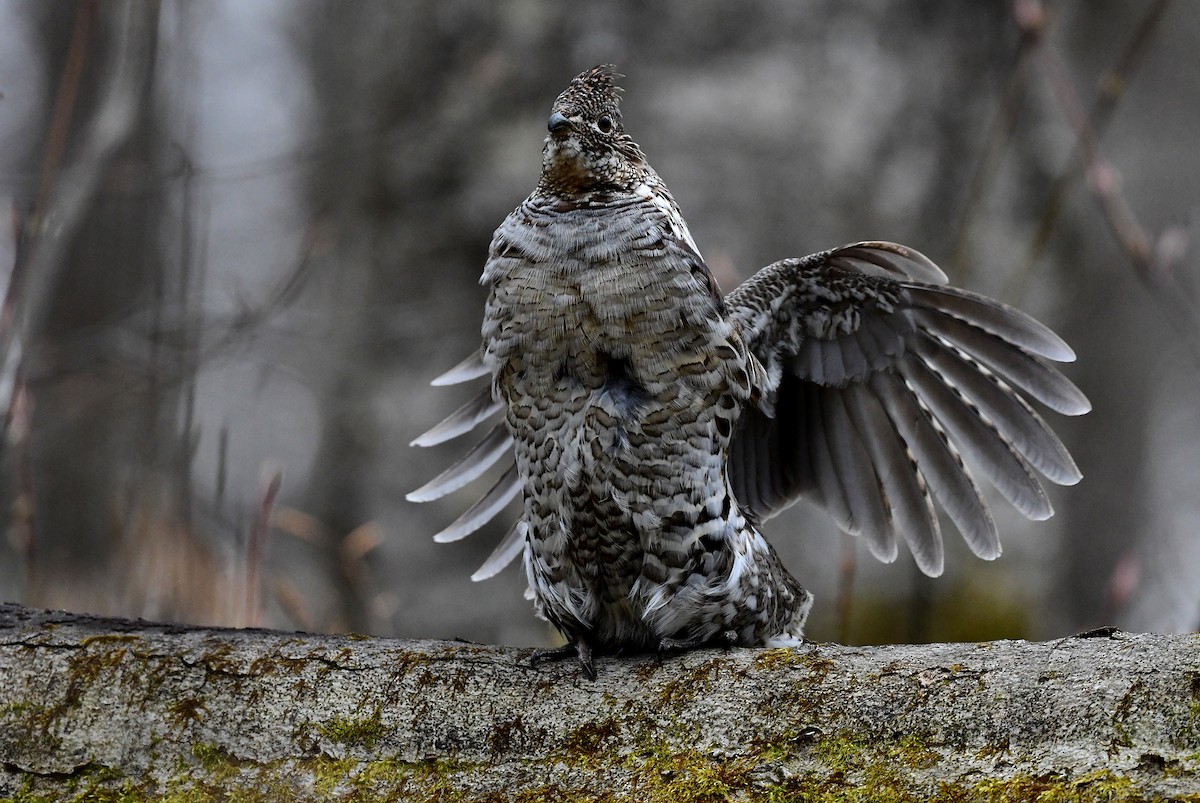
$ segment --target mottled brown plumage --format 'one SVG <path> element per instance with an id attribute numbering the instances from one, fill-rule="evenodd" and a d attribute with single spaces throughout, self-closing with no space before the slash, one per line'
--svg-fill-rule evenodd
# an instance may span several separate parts
<path id="1" fill-rule="evenodd" d="M 1035 472 L 1066 485 L 1080 476 L 1066 449 L 1017 391 L 1066 414 L 1085 413 L 1088 400 L 1046 361 L 1074 359 L 1069 347 L 1034 319 L 992 300 L 943 286 L 943 273 L 920 253 L 892 243 L 860 243 L 770 265 L 723 298 L 669 192 L 623 127 L 611 65 L 576 76 L 552 107 L 539 185 L 496 231 L 481 281 L 489 287 L 480 352 L 434 382 L 447 385 L 490 375 L 488 389 L 414 443 L 427 446 L 464 433 L 499 410 L 505 415 L 476 448 L 409 498 L 424 502 L 459 488 L 511 454 L 516 460 L 481 501 L 435 538 L 452 541 L 476 530 L 520 494 L 522 516 L 474 578 L 488 577 L 522 553 L 537 612 L 562 632 L 591 674 L 591 650 L 683 648 L 707 644 L 773 645 L 799 643 L 812 597 L 789 575 L 759 531 L 759 524 L 803 495 L 826 508 L 843 530 L 863 536 L 877 558 L 893 560 L 903 539 L 923 572 L 938 575 L 943 560 L 935 497 L 976 554 L 991 559 L 1001 551 L 994 522 L 959 454 L 961 450 L 1026 517 L 1046 518 L 1052 511 Z"/>

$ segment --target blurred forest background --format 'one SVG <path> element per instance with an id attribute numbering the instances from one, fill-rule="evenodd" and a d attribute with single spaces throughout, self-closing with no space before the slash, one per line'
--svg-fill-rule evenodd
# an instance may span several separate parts
<path id="1" fill-rule="evenodd" d="M 1061 332 L 1080 357 L 1064 370 L 1092 398 L 1095 411 L 1077 420 L 1048 414 L 1085 474 L 1080 486 L 1051 489 L 1057 517 L 1034 524 L 995 504 L 1006 554 L 988 564 L 950 537 L 945 576 L 923 579 L 906 553 L 886 567 L 803 503 L 767 525 L 767 534 L 795 575 L 817 595 L 810 636 L 852 642 L 1056 636 L 1109 622 L 1134 631 L 1200 628 L 1200 327 L 1195 294 L 1200 264 L 1200 3 L 1101 0 L 637 2 L 302 0 L 0 0 L 0 289 L 3 293 L 1 400 L 7 413 L 0 476 L 7 537 L 0 546 L 0 598 L 38 606 L 197 622 L 545 645 L 553 634 L 532 615 L 519 568 L 477 585 L 469 580 L 508 523 L 448 546 L 430 542 L 486 485 L 419 507 L 403 499 L 459 453 L 460 443 L 420 451 L 407 444 L 468 397 L 466 388 L 429 388 L 428 381 L 475 349 L 484 293 L 477 283 L 492 230 L 535 185 L 549 104 L 578 70 L 611 60 L 626 74 L 625 121 L 673 192 L 725 291 L 766 263 L 861 239 L 894 239 L 925 251 L 960 285 L 1021 306 Z"/>

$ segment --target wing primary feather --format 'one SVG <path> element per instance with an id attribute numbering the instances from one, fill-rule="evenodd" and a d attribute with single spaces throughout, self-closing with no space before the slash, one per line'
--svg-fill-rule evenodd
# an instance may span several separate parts
<path id="1" fill-rule="evenodd" d="M 1045 492 L 1027 463 L 959 390 L 947 384 L 937 372 L 920 359 L 903 360 L 899 367 L 903 376 L 968 458 L 982 469 L 999 492 L 1028 519 L 1038 520 L 1049 518 L 1054 513 Z"/>
<path id="2" fill-rule="evenodd" d="M 434 427 L 413 441 L 409 445 L 426 447 L 438 444 L 454 438 L 472 429 L 479 423 L 500 410 L 500 402 L 493 400 L 490 387 L 488 387 Z"/>
<path id="3" fill-rule="evenodd" d="M 1035 411 L 1008 386 L 994 374 L 951 345 L 939 342 L 926 335 L 925 343 L 918 347 L 918 353 L 940 374 L 967 396 L 994 425 L 1003 438 L 1010 444 L 1035 468 L 1050 480 L 1060 485 L 1073 485 L 1083 478 L 1066 448 Z"/>
<path id="4" fill-rule="evenodd" d="M 477 349 L 474 353 L 458 364 L 431 381 L 431 386 L 446 386 L 463 383 L 489 374 L 489 369 L 483 362 L 481 349 Z"/>
<path id="5" fill-rule="evenodd" d="M 1027 351 L 1057 362 L 1073 362 L 1076 354 L 1057 334 L 1029 315 L 992 299 L 956 288 L 952 288 L 905 284 L 915 305 L 958 318 L 995 335 Z"/>
<path id="6" fill-rule="evenodd" d="M 763 503 L 760 507 L 771 509 L 777 508 L 785 497 L 787 492 L 787 471 L 791 463 L 789 459 L 784 457 L 782 451 L 793 449 L 793 444 L 783 442 L 783 429 L 777 419 L 769 419 L 760 414 L 754 416 L 758 421 L 759 430 L 757 434 L 758 441 L 754 450 L 753 473 L 759 497 Z"/>
<path id="7" fill-rule="evenodd" d="M 813 386 L 804 390 L 805 412 L 809 426 L 806 446 L 811 463 L 814 482 L 820 498 L 839 527 L 846 532 L 858 535 L 861 531 L 855 520 L 847 496 L 840 483 L 828 438 L 829 433 L 820 402 L 821 390 Z"/>
<path id="8" fill-rule="evenodd" d="M 500 572 L 522 552 L 526 541 L 527 524 L 522 520 L 518 520 L 508 532 L 476 572 L 471 575 L 471 580 L 477 582 L 491 578 Z"/>
<path id="9" fill-rule="evenodd" d="M 1066 415 L 1081 415 L 1091 410 L 1091 404 L 1085 395 L 1064 376 L 1040 357 L 1030 353 L 998 336 L 954 316 L 938 310 L 925 308 L 912 311 L 914 319 L 926 330 L 960 347 L 1004 377 L 1010 383 L 1049 408 Z"/>
<path id="10" fill-rule="evenodd" d="M 840 486 L 844 489 L 857 533 L 865 538 L 872 554 L 883 562 L 892 562 L 898 553 L 893 525 L 888 513 L 888 504 L 869 455 L 850 417 L 842 391 L 826 388 L 821 395 L 827 436 L 831 455 Z"/>
<path id="11" fill-rule="evenodd" d="M 728 460 L 728 475 L 734 496 L 742 506 L 757 509 L 770 507 L 769 503 L 764 497 L 758 475 L 758 463 L 760 459 L 760 452 L 765 446 L 765 424 L 751 411 L 747 411 L 739 423 L 739 428 L 735 437 L 730 441 Z"/>
<path id="12" fill-rule="evenodd" d="M 898 375 L 890 372 L 875 374 L 870 381 L 870 388 L 882 402 L 889 417 L 911 450 L 933 493 L 974 554 L 988 560 L 998 557 L 1001 551 L 996 525 L 977 485 L 955 449 L 930 412 Z"/>
<path id="13" fill-rule="evenodd" d="M 503 423 L 496 425 L 483 440 L 478 443 L 463 457 L 433 479 L 419 488 L 407 494 L 406 499 L 412 502 L 424 502 L 431 501 L 458 490 L 481 475 L 512 448 L 513 440 Z"/>
<path id="14" fill-rule="evenodd" d="M 855 384 L 845 390 L 848 411 L 870 456 L 885 497 L 890 507 L 895 530 L 906 541 L 920 570 L 930 577 L 940 576 L 944 565 L 944 553 L 936 512 L 910 450 L 885 412 L 880 402 L 863 385 Z"/>
<path id="15" fill-rule="evenodd" d="M 489 491 L 469 509 L 450 525 L 435 535 L 432 540 L 441 543 L 446 543 L 459 540 L 476 531 L 493 518 L 520 492 L 520 484 L 517 469 L 514 463 Z"/>

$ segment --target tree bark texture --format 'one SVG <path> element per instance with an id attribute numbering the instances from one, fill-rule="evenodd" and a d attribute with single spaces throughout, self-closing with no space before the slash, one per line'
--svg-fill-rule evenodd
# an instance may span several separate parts
<path id="1" fill-rule="evenodd" d="M 92 617 L 3 605 L 0 616 L 0 798 L 20 800 L 355 800 L 1035 800 L 1200 800 L 1200 635 L 1131 634 L 1106 630 L 1056 641 L 856 647 L 814 643 L 797 649 L 702 650 L 674 656 L 600 657 L 598 681 L 588 681 L 573 660 L 530 666 L 529 651 L 476 644 L 207 628 Z"/>

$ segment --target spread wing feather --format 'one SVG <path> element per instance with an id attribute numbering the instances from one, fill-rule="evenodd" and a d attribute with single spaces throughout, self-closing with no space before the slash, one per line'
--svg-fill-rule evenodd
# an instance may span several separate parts
<path id="1" fill-rule="evenodd" d="M 510 502 L 515 498 L 520 491 L 519 476 L 515 464 L 505 472 L 491 489 L 470 508 L 451 524 L 434 536 L 434 542 L 445 543 L 459 540 L 474 532 L 490 521 Z"/>
<path id="2" fill-rule="evenodd" d="M 488 435 L 459 460 L 432 480 L 406 496 L 409 501 L 416 502 L 432 501 L 455 491 L 479 477 L 506 455 L 512 455 L 513 440 L 502 423 L 494 426 Z"/>
<path id="3" fill-rule="evenodd" d="M 406 498 L 414 502 L 432 501 L 462 488 L 507 458 L 508 464 L 496 483 L 475 503 L 452 523 L 434 536 L 434 540 L 442 543 L 460 540 L 480 529 L 492 520 L 519 495 L 521 488 L 513 453 L 513 441 L 503 422 L 494 425 L 483 438 L 461 458 L 429 482 L 408 494 Z M 432 446 L 462 435 L 476 427 L 500 409 L 500 404 L 492 399 L 490 385 L 436 426 L 413 441 L 415 446 Z M 519 555 L 524 544 L 524 523 L 518 521 L 471 579 L 480 580 L 496 575 Z M 456 366 L 432 381 L 434 385 L 458 384 L 486 376 L 488 372 L 478 351 Z"/>
<path id="4" fill-rule="evenodd" d="M 839 485 L 846 494 L 850 515 L 850 532 L 864 536 L 872 553 L 881 561 L 890 562 L 896 558 L 897 546 L 883 486 L 869 481 L 876 477 L 871 455 L 858 429 L 852 422 L 844 395 L 826 390 L 819 396 L 824 426 L 824 437 L 828 446 Z"/>
<path id="5" fill-rule="evenodd" d="M 936 310 L 919 309 L 913 312 L 914 321 L 922 328 L 943 340 L 954 344 L 990 367 L 1018 389 L 1052 410 L 1068 415 L 1079 415 L 1087 412 L 1091 405 L 1083 394 L 1044 359 L 1033 353 L 1012 346 L 1009 341 L 976 326 Z"/>
<path id="6" fill-rule="evenodd" d="M 994 522 L 962 455 L 1029 519 L 1045 519 L 1053 512 L 1038 475 L 1058 484 L 1074 484 L 1082 475 L 1060 440 L 1021 394 L 1064 414 L 1077 415 L 1091 409 L 1086 397 L 1050 364 L 1075 359 L 1066 343 L 1041 323 L 992 299 L 944 286 L 945 275 L 922 254 L 894 243 L 862 243 L 769 265 L 726 297 L 728 311 L 774 382 L 761 409 L 747 410 L 730 446 L 729 478 L 739 502 L 760 518 L 770 517 L 804 495 L 827 508 L 841 529 L 865 537 L 873 554 L 885 561 L 895 558 L 897 539 L 904 539 L 922 571 L 936 576 L 943 566 L 942 543 L 932 499 L 936 499 L 977 556 L 994 559 L 1001 552 Z"/>
<path id="7" fill-rule="evenodd" d="M 499 410 L 501 405 L 492 398 L 490 387 L 486 388 L 437 425 L 413 441 L 410 445 L 426 447 L 439 444 L 457 437 L 469 431 Z"/>
<path id="8" fill-rule="evenodd" d="M 491 554 L 480 567 L 470 578 L 474 581 L 482 581 L 495 575 L 520 555 L 525 545 L 527 526 L 523 520 L 517 520 Z"/>
<path id="9" fill-rule="evenodd" d="M 457 365 L 440 375 L 429 383 L 433 386 L 445 386 L 458 384 L 482 377 L 488 374 L 489 370 L 482 360 L 482 349 L 477 349 L 474 353 Z"/>
<path id="10" fill-rule="evenodd" d="M 883 497 L 889 507 L 893 532 L 905 540 L 921 570 L 932 576 L 940 575 L 943 565 L 943 550 L 938 521 L 924 478 L 915 463 L 915 458 L 888 417 L 880 399 L 871 393 L 866 385 L 854 384 L 842 393 L 849 401 L 851 417 L 869 454 Z M 896 549 L 893 545 L 890 557 L 894 558 Z"/>

